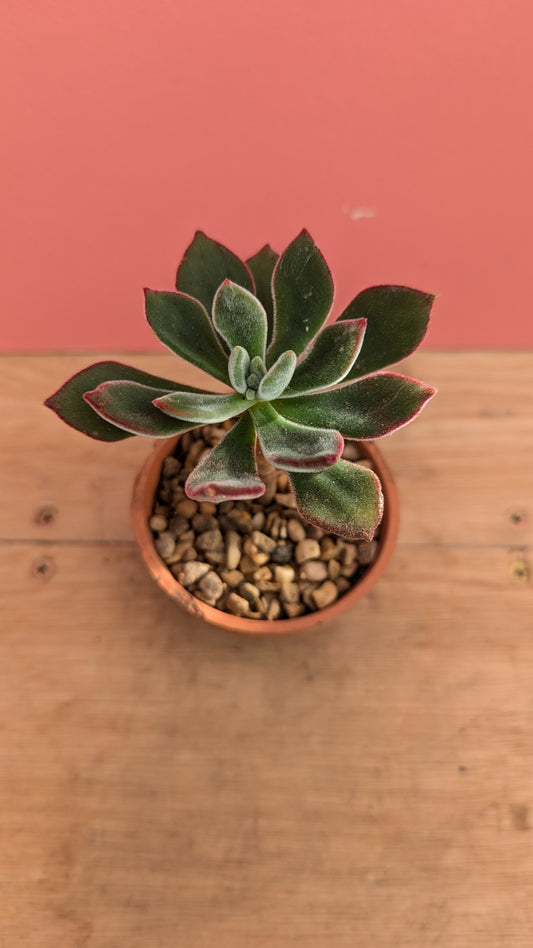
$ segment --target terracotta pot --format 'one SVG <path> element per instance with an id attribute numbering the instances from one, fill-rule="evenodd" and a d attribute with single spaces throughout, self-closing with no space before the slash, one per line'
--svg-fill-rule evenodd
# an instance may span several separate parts
<path id="1" fill-rule="evenodd" d="M 148 523 L 150 517 L 164 459 L 173 453 L 180 436 L 157 443 L 135 480 L 131 510 L 134 533 L 149 572 L 161 588 L 191 614 L 207 622 L 233 632 L 256 635 L 273 635 L 297 633 L 333 619 L 364 597 L 381 576 L 392 554 L 397 536 L 399 520 L 399 509 L 397 492 L 391 476 L 379 452 L 374 445 L 367 442 L 358 443 L 365 456 L 371 459 L 381 482 L 385 499 L 383 520 L 380 530 L 379 551 L 376 559 L 361 579 L 357 582 L 333 604 L 322 609 L 302 616 L 269 621 L 234 616 L 203 603 L 186 590 L 174 577 L 155 549 L 153 536 Z"/>

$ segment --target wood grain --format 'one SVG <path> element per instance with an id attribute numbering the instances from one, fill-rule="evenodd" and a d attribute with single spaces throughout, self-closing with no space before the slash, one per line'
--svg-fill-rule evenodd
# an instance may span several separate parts
<path id="1" fill-rule="evenodd" d="M 440 386 L 440 393 L 414 425 L 387 439 L 384 451 L 396 474 L 404 504 L 399 547 L 381 584 L 356 608 L 325 629 L 294 639 L 252 642 L 204 626 L 166 600 L 145 573 L 130 535 L 127 510 L 130 481 L 148 446 L 137 440 L 109 447 L 79 438 L 38 407 L 41 400 L 87 357 L 5 357 L 3 497 L 0 539 L 1 632 L 0 637 L 0 945 L 28 948 L 206 948 L 217 944 L 225 948 L 398 948 L 529 948 L 533 943 L 533 594 L 529 571 L 531 475 L 518 461 L 531 455 L 532 355 L 426 353 L 411 361 L 410 373 Z M 145 368 L 170 373 L 167 356 L 130 359 Z M 33 512 L 47 503 L 59 511 L 50 522 L 35 523 Z M 20 462 L 16 457 L 17 412 L 24 434 Z M 504 384 L 513 380 L 516 403 Z M 507 514 L 522 511 L 517 523 Z"/>

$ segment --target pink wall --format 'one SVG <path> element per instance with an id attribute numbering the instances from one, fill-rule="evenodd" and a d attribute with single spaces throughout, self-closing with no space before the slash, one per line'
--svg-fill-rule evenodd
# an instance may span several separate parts
<path id="1" fill-rule="evenodd" d="M 440 294 L 428 345 L 454 347 L 533 346 L 532 214 L 532 146 L 533 8 L 529 0 L 238 0 L 42 0 L 7 0 L 0 65 L 7 113 L 2 149 L 2 179 L 7 182 L 2 243 L 4 313 L 0 328 L 2 350 L 135 349 L 158 346 L 144 324 L 141 287 L 172 288 L 176 262 L 198 227 L 247 256 L 267 240 L 280 250 L 305 224 L 325 254 L 337 279 L 339 306 L 368 284 L 397 281 Z"/>

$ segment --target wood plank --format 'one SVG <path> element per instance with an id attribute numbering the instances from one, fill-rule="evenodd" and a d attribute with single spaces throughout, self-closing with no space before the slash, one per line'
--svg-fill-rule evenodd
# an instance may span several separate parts
<path id="1" fill-rule="evenodd" d="M 532 413 L 533 353 L 450 353 L 420 352 L 401 368 L 408 373 L 438 386 L 440 392 L 413 424 L 380 441 L 380 446 L 395 475 L 402 499 L 401 543 L 423 543 L 519 546 L 533 542 L 530 464 L 533 453 L 533 417 Z M 41 403 L 66 377 L 98 357 L 82 356 L 1 357 L 3 460 L 0 475 L 0 495 L 13 498 L 2 507 L 0 537 L 18 539 L 87 539 L 130 540 L 132 535 L 129 520 L 129 498 L 133 479 L 150 447 L 146 439 L 132 439 L 112 446 L 94 442 L 65 427 Z M 124 360 L 144 369 L 197 384 L 207 384 L 201 373 L 181 363 L 174 355 L 124 356 Z M 51 506 L 56 512 L 54 522 L 39 524 L 39 510 Z"/>
<path id="2" fill-rule="evenodd" d="M 249 641 L 209 629 L 165 599 L 150 580 L 130 543 L 51 543 L 48 571 L 39 572 L 44 547 L 39 542 L 0 545 L 2 607 L 0 719 L 2 779 L 0 783 L 0 884 L 3 891 L 0 944 L 52 948 L 143 948 L 147 945 L 240 948 L 330 947 L 415 948 L 530 948 L 533 941 L 533 865 L 530 828 L 533 824 L 533 655 L 531 582 L 516 580 L 508 549 L 400 547 L 380 585 L 365 601 L 326 630 L 287 640 Z"/>

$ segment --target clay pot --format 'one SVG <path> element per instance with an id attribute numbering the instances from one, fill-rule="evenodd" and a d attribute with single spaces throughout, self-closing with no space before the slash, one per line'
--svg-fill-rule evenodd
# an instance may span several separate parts
<path id="1" fill-rule="evenodd" d="M 233 632 L 256 635 L 274 635 L 295 633 L 307 630 L 321 623 L 329 622 L 364 597 L 381 576 L 392 554 L 396 542 L 399 520 L 399 509 L 397 491 L 391 476 L 379 452 L 374 445 L 367 442 L 360 442 L 359 446 L 363 454 L 372 460 L 376 472 L 381 482 L 384 496 L 384 514 L 380 530 L 378 555 L 363 577 L 334 603 L 320 610 L 295 618 L 286 618 L 271 621 L 234 616 L 203 603 L 186 590 L 174 577 L 155 549 L 153 536 L 148 523 L 150 517 L 164 459 L 173 453 L 180 436 L 157 443 L 135 480 L 131 509 L 133 530 L 147 568 L 161 589 L 193 615 L 209 623 Z"/>

